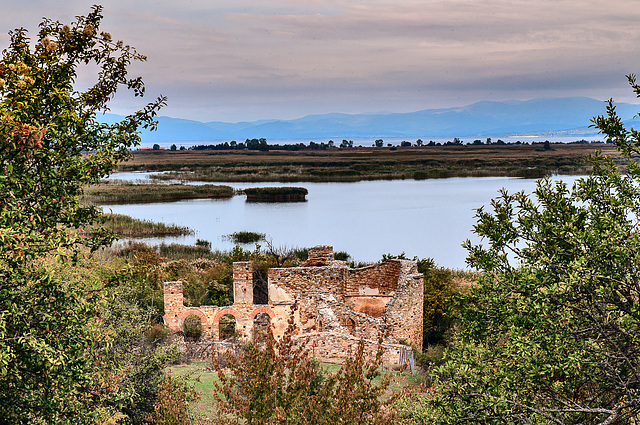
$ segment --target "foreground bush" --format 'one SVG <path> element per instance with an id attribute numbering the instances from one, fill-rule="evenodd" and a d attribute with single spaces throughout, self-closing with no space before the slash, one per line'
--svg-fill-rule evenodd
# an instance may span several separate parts
<path id="1" fill-rule="evenodd" d="M 382 360 L 382 349 L 378 351 L 376 358 L 371 361 L 366 360 L 363 353 L 364 345 L 360 345 L 355 357 L 347 360 L 337 373 L 322 378 L 317 364 L 304 344 L 297 344 L 293 338 L 295 331 L 292 313 L 287 331 L 281 339 L 276 341 L 272 334 L 268 334 L 264 343 L 249 344 L 238 356 L 229 353 L 224 362 L 230 373 L 224 371 L 218 361 L 213 361 L 220 381 L 213 393 L 218 413 L 218 423 L 233 424 L 310 424 L 379 425 L 396 423 L 392 407 L 394 398 L 381 402 L 381 396 L 390 385 L 390 376 L 385 376 L 378 384 L 373 381 L 379 377 Z"/>
<path id="2" fill-rule="evenodd" d="M 87 16 L 80 16 L 69 25 L 44 19 L 35 40 L 29 39 L 25 28 L 11 32 L 8 48 L 3 51 L 0 63 L 0 283 L 0 418 L 3 423 L 58 424 L 101 422 L 106 418 L 122 415 L 133 399 L 126 383 L 127 361 L 106 359 L 111 343 L 102 332 L 101 308 L 106 299 L 101 295 L 100 282 L 86 281 L 81 285 L 72 285 L 56 274 L 53 266 L 41 266 L 45 259 L 54 257 L 62 262 L 76 263 L 82 245 L 95 249 L 112 242 L 114 236 L 103 230 L 97 230 L 88 238 L 85 232 L 102 214 L 99 209 L 79 203 L 83 187 L 96 183 L 130 155 L 129 149 L 138 143 L 140 129 L 155 127 L 154 115 L 166 100 L 161 98 L 115 124 L 101 124 L 96 114 L 108 110 L 107 103 L 123 85 L 139 96 L 145 94 L 142 79 L 127 77 L 127 68 L 132 61 L 146 59 L 131 47 L 112 40 L 111 35 L 100 31 L 101 7 L 95 6 Z M 86 91 L 76 91 L 76 78 L 82 65 L 89 65 L 97 79 Z"/>
<path id="3" fill-rule="evenodd" d="M 475 231 L 488 245 L 467 245 L 470 264 L 484 272 L 476 284 L 458 300 L 457 334 L 445 352 L 442 366 L 434 371 L 434 384 L 428 393 L 405 406 L 407 419 L 420 424 L 478 423 L 487 424 L 635 424 L 640 416 L 640 307 L 638 300 L 640 276 L 640 165 L 636 162 L 640 147 L 640 132 L 626 130 L 610 102 L 607 116 L 597 117 L 594 122 L 629 160 L 623 176 L 611 160 L 595 154 L 593 172 L 569 188 L 563 183 L 540 180 L 533 195 L 502 192 L 492 203 L 491 211 L 478 210 Z M 628 79 L 639 98 L 640 88 L 632 75 Z"/>

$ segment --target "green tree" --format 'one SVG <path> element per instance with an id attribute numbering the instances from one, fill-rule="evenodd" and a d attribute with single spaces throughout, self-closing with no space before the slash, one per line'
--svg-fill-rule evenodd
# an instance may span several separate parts
<path id="1" fill-rule="evenodd" d="M 531 198 L 523 193 L 508 194 L 505 190 L 492 203 L 491 211 L 479 208 L 475 230 L 489 245 L 466 245 L 469 250 L 468 263 L 484 272 L 483 276 L 473 288 L 459 299 L 458 335 L 445 354 L 446 363 L 436 371 L 431 395 L 420 399 L 406 410 L 419 423 L 535 423 L 576 424 L 581 423 L 622 424 L 635 423 L 640 415 L 640 267 L 640 167 L 631 155 L 640 153 L 640 134 L 634 130 L 625 130 L 610 101 L 606 116 L 594 117 L 593 124 L 612 141 L 629 160 L 623 175 L 613 162 L 597 153 L 593 157 L 593 171 L 588 177 L 578 180 L 570 190 L 565 183 L 540 180 Z M 629 81 L 638 97 L 640 92 L 634 76 L 630 74 Z"/>
<path id="2" fill-rule="evenodd" d="M 8 423 L 80 423 L 89 420 L 105 391 L 93 369 L 91 349 L 106 343 L 96 332 L 94 297 L 81 286 L 67 284 L 40 263 L 43 255 L 54 254 L 64 260 L 77 260 L 79 244 L 94 249 L 112 240 L 112 236 L 103 230 L 88 239 L 82 230 L 86 225 L 99 219 L 101 212 L 97 208 L 80 204 L 79 199 L 83 185 L 96 183 L 110 172 L 118 162 L 129 157 L 129 148 L 139 143 L 138 129 L 156 127 L 153 117 L 166 100 L 162 97 L 118 123 L 107 125 L 96 120 L 96 114 L 107 110 L 107 103 L 123 84 L 137 96 L 145 94 L 142 79 L 127 77 L 127 67 L 132 61 L 146 59 L 132 48 L 100 31 L 101 7 L 95 6 L 87 16 L 80 16 L 69 26 L 45 18 L 33 43 L 23 28 L 11 32 L 9 46 L 2 53 L 0 64 L 0 386 L 0 416 Z M 95 84 L 82 93 L 73 88 L 79 65 L 95 63 L 99 70 Z"/>
<path id="3" fill-rule="evenodd" d="M 170 148 L 171 151 L 175 151 L 177 150 L 177 146 L 174 144 L 172 144 Z"/>
<path id="4" fill-rule="evenodd" d="M 154 143 L 152 149 L 155 150 L 160 150 L 160 145 L 156 143 L 155 145 Z"/>

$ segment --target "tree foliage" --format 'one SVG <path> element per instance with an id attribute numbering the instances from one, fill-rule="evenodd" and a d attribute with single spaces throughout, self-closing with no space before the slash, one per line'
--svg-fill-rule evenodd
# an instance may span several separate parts
<path id="1" fill-rule="evenodd" d="M 10 32 L 10 44 L 2 53 L 0 64 L 0 389 L 0 416 L 8 423 L 80 423 L 89 420 L 114 383 L 115 375 L 94 374 L 93 348 L 110 345 L 97 331 L 95 293 L 80 285 L 70 285 L 40 263 L 44 255 L 55 254 L 62 259 L 77 259 L 79 243 L 94 248 L 111 241 L 113 236 L 103 231 L 90 238 L 84 237 L 83 228 L 99 218 L 101 212 L 94 207 L 81 205 L 78 199 L 83 186 L 97 182 L 111 171 L 117 162 L 129 157 L 129 148 L 139 142 L 138 129 L 155 126 L 153 116 L 165 101 L 162 97 L 116 124 L 106 125 L 96 119 L 97 114 L 107 110 L 107 103 L 123 84 L 137 96 L 145 94 L 142 79 L 127 77 L 127 67 L 133 60 L 145 60 L 133 48 L 111 38 L 110 33 L 100 32 L 101 8 L 96 5 L 88 16 L 79 16 L 70 26 L 44 19 L 35 40 L 30 40 L 24 28 Z M 95 83 L 85 91 L 75 89 L 79 66 L 95 65 L 98 70 Z"/>
<path id="2" fill-rule="evenodd" d="M 597 154 L 593 157 L 594 168 L 592 174 L 575 182 L 572 188 L 561 182 L 553 183 L 548 179 L 540 180 L 532 196 L 504 191 L 492 203 L 491 211 L 479 208 L 475 230 L 489 245 L 466 245 L 469 250 L 468 263 L 484 272 L 483 276 L 469 293 L 459 297 L 458 336 L 445 355 L 446 363 L 436 371 L 430 394 L 408 409 L 407 416 L 419 423 L 494 423 L 575 424 L 584 423 L 617 424 L 635 423 L 640 413 L 640 232 L 640 168 L 631 156 L 640 152 L 640 138 L 637 130 L 625 130 L 610 100 L 606 116 L 595 117 L 594 124 L 630 159 L 623 175 L 612 161 Z M 640 91 L 631 75 L 628 79 L 637 95 Z"/>
<path id="3" fill-rule="evenodd" d="M 185 319 L 183 323 L 183 328 L 184 336 L 191 339 L 196 340 L 201 336 L 202 332 L 202 325 L 200 316 L 193 314 L 189 314 Z"/>

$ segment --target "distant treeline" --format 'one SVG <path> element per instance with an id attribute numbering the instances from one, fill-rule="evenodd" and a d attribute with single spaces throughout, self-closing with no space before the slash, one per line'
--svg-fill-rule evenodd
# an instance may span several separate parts
<path id="1" fill-rule="evenodd" d="M 354 141 L 343 139 L 339 145 L 332 140 L 325 142 L 318 143 L 311 141 L 307 144 L 301 142 L 293 144 L 269 144 L 265 138 L 255 139 L 247 139 L 243 142 L 234 141 L 215 144 L 203 145 L 197 145 L 187 148 L 190 150 L 200 151 L 205 150 L 246 150 L 267 151 L 271 150 L 294 151 L 309 149 L 312 150 L 324 150 L 330 148 L 354 148 Z M 486 145 L 529 145 L 542 144 L 549 145 L 550 141 L 540 142 L 506 142 L 500 139 L 493 141 L 490 137 L 484 140 L 476 139 L 471 142 L 464 142 L 459 138 L 455 137 L 452 141 L 442 142 L 435 142 L 432 140 L 426 143 L 421 139 L 417 139 L 414 143 L 407 141 L 400 142 L 399 147 L 420 147 L 443 146 Z M 373 142 L 372 146 L 377 147 L 393 147 L 396 146 L 388 142 L 386 145 L 382 139 L 378 139 Z M 602 143 L 598 141 L 589 142 L 583 139 L 571 143 L 577 144 Z"/>
<path id="2" fill-rule="evenodd" d="M 278 150 L 295 151 L 303 149 L 318 149 L 316 150 L 326 149 L 329 147 L 333 147 L 333 142 L 325 143 L 316 143 L 312 141 L 307 145 L 303 143 L 279 145 L 281 144 L 268 144 L 266 138 L 261 138 L 259 139 L 247 139 L 243 142 L 239 143 L 235 141 L 206 145 L 198 145 L 188 148 L 191 150 L 253 150 L 261 151 Z"/>

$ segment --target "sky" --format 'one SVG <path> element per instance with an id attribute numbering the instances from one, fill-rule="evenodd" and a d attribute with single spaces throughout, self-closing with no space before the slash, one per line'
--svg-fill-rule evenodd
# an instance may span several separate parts
<path id="1" fill-rule="evenodd" d="M 544 97 L 585 96 L 603 100 L 613 97 L 615 101 L 638 103 L 624 75 L 640 71 L 640 8 L 637 0 L 369 0 L 105 0 L 101 30 L 133 46 L 149 60 L 131 66 L 132 75 L 141 75 L 146 83 L 148 102 L 161 93 L 169 98 L 160 115 L 204 121 L 252 121 L 262 119 L 291 119 L 313 114 L 336 113 L 408 112 L 426 109 L 462 106 L 485 100 L 525 100 Z M 24 26 L 35 36 L 42 16 L 69 24 L 75 16 L 87 14 L 95 1 L 69 0 L 0 0 L 0 49 L 8 46 L 8 30 Z M 128 114 L 142 106 L 138 98 L 121 93 L 111 105 L 113 113 Z"/>

